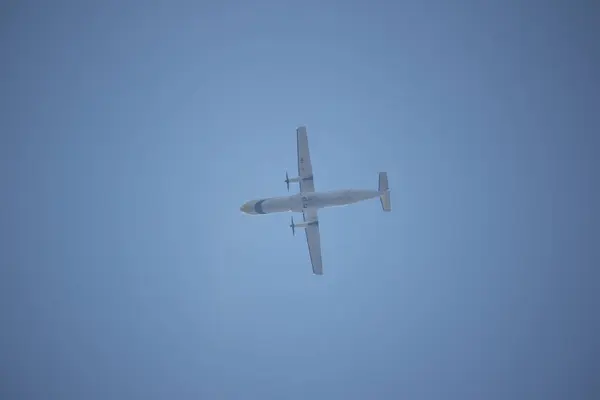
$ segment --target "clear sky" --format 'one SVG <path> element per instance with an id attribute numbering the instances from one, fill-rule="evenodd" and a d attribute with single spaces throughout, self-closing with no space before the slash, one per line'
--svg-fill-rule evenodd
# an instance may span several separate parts
<path id="1" fill-rule="evenodd" d="M 490 1 L 340 2 L 335 1 L 226 2 L 3 2 L 0 17 L 0 183 L 0 398 L 9 399 L 597 399 L 600 392 L 598 287 L 600 260 L 598 165 L 600 121 L 598 14 L 592 1 Z M 304 235 L 291 236 L 288 214 L 247 216 L 238 209 L 246 200 L 286 194 L 285 171 L 296 171 L 295 128 L 307 125 L 317 191 L 341 188 L 376 188 L 378 171 L 388 171 L 394 212 L 383 214 L 378 200 L 320 212 L 324 276 L 313 276 Z"/>

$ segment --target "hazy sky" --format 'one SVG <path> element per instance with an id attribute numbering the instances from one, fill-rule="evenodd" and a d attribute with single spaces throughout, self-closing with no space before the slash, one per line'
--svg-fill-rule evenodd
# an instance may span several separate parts
<path id="1" fill-rule="evenodd" d="M 600 253 L 598 162 L 600 119 L 598 13 L 591 1 L 490 1 L 339 2 L 333 1 L 225 2 L 4 2 L 0 11 L 0 194 L 0 398 L 14 399 L 599 399 L 600 318 L 598 304 Z M 307 125 L 316 189 L 377 188 L 377 172 L 388 171 L 394 212 L 383 214 L 378 200 L 320 212 L 324 276 L 313 276 L 304 235 L 291 236 L 288 214 L 253 216 L 240 214 L 239 205 L 250 199 L 286 194 L 285 171 L 296 171 L 295 128 Z"/>

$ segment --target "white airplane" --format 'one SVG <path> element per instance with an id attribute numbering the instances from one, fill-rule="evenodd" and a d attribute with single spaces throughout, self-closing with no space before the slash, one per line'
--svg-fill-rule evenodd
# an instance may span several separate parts
<path id="1" fill-rule="evenodd" d="M 303 222 L 295 224 L 292 216 L 290 228 L 295 236 L 295 228 L 305 228 L 306 235 L 313 272 L 317 275 L 323 275 L 323 272 L 318 214 L 318 209 L 346 205 L 374 198 L 380 198 L 383 211 L 391 212 L 390 192 L 388 187 L 387 172 L 379 172 L 379 185 L 378 190 L 361 190 L 351 189 L 320 192 L 315 191 L 312 166 L 309 151 L 306 127 L 302 126 L 296 129 L 297 137 L 297 151 L 298 177 L 289 178 L 287 172 L 285 181 L 288 189 L 291 182 L 299 183 L 300 193 L 289 196 L 266 198 L 248 201 L 240 207 L 241 211 L 247 214 L 256 215 L 284 212 L 303 212 Z"/>

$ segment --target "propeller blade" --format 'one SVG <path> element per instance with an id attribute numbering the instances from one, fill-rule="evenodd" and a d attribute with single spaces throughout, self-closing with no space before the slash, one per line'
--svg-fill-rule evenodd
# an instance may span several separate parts
<path id="1" fill-rule="evenodd" d="M 290 189 L 289 182 L 290 184 L 288 173 L 286 170 L 286 180 L 285 180 L 287 187 L 288 193 L 289 191 L 289 187 Z"/>

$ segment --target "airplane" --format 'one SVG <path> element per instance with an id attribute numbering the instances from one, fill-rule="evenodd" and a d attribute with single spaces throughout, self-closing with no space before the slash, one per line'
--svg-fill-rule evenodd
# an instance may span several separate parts
<path id="1" fill-rule="evenodd" d="M 245 214 L 256 215 L 285 212 L 301 212 L 303 216 L 303 222 L 295 223 L 292 215 L 290 227 L 294 236 L 297 228 L 303 228 L 305 232 L 313 271 L 314 275 L 323 275 L 323 269 L 319 225 L 318 210 L 322 208 L 343 206 L 374 198 L 379 198 L 384 212 L 391 212 L 391 206 L 390 191 L 386 172 L 379 172 L 378 190 L 364 190 L 350 189 L 319 192 L 315 190 L 313 171 L 308 144 L 307 130 L 305 126 L 301 126 L 296 129 L 297 141 L 297 154 L 298 176 L 290 178 L 287 172 L 285 181 L 289 193 L 290 183 L 299 183 L 299 193 L 289 196 L 265 198 L 248 201 L 241 206 L 240 210 Z"/>

